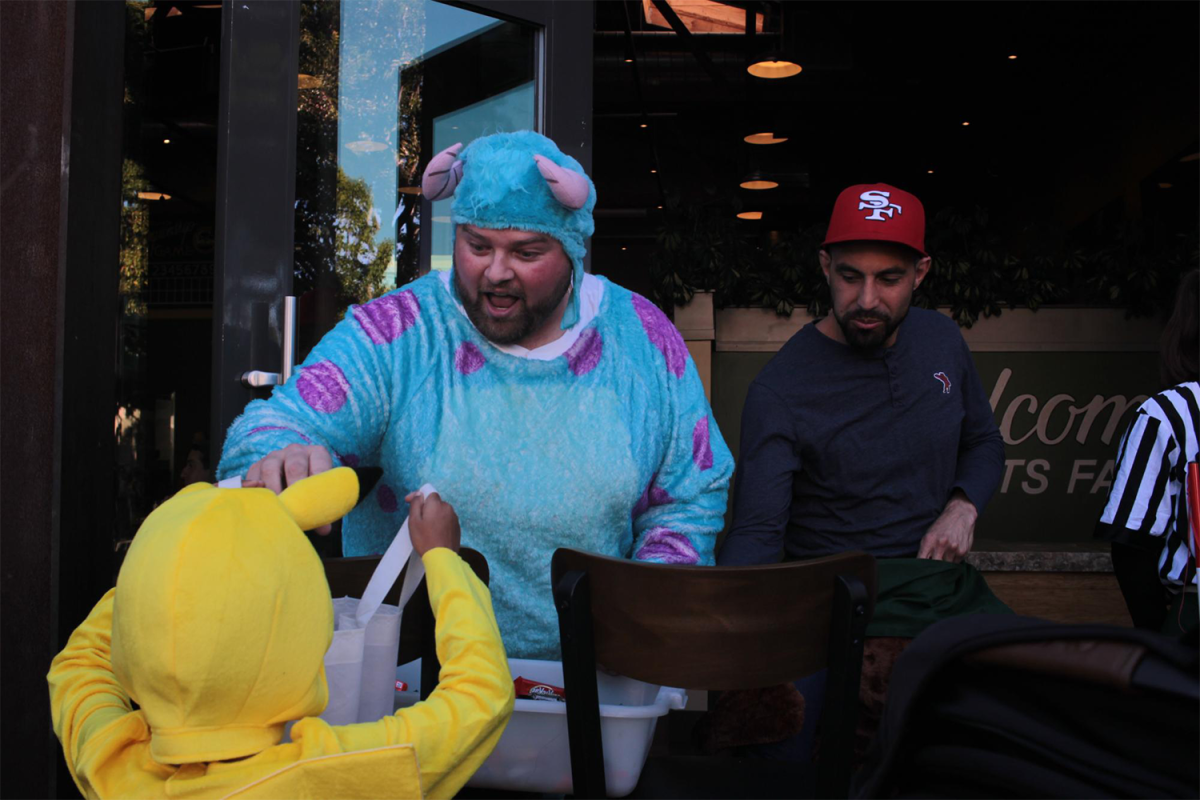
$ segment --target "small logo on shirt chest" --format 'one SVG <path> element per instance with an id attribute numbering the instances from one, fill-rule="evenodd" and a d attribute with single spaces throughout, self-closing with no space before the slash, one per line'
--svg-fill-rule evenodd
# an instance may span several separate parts
<path id="1" fill-rule="evenodd" d="M 933 378 L 939 382 L 942 386 L 942 394 L 949 394 L 951 389 L 951 382 L 947 375 L 943 372 L 937 372 L 933 374 Z"/>

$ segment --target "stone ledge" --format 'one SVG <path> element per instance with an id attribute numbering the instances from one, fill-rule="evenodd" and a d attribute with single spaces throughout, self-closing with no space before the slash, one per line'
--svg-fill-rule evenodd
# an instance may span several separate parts
<path id="1" fill-rule="evenodd" d="M 979 541 L 966 560 L 977 569 L 986 572 L 1051 572 L 1112 573 L 1112 567 L 1108 542 L 1046 543 Z"/>

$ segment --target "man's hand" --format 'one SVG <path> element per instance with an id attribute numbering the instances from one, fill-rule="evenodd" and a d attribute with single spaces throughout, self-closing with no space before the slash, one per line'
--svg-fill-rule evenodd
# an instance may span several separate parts
<path id="1" fill-rule="evenodd" d="M 970 551 L 973 543 L 974 526 L 979 512 L 961 490 L 956 490 L 942 512 L 923 537 L 919 547 L 918 557 L 960 563 Z"/>
<path id="2" fill-rule="evenodd" d="M 283 449 L 271 452 L 250 467 L 244 477 L 243 487 L 249 482 L 260 482 L 277 494 L 281 493 L 285 487 L 305 478 L 331 469 L 333 465 L 331 454 L 323 447 L 318 445 L 308 445 L 292 444 Z M 331 531 L 331 525 L 327 524 L 315 530 L 318 535 L 328 535 Z"/>
<path id="3" fill-rule="evenodd" d="M 404 497 L 410 506 L 408 522 L 410 535 L 414 550 L 422 557 L 428 550 L 440 547 L 444 547 L 458 553 L 461 535 L 459 520 L 452 506 L 442 500 L 436 492 L 424 498 L 418 490 Z"/>

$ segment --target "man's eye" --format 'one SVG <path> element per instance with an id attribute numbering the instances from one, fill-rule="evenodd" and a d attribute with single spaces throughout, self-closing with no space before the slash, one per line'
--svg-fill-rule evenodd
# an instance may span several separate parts
<path id="1" fill-rule="evenodd" d="M 482 244 L 476 243 L 470 243 L 469 246 L 473 252 L 480 253 L 485 252 L 488 248 L 487 246 Z"/>
<path id="2" fill-rule="evenodd" d="M 518 254 L 519 257 L 525 260 L 533 260 L 540 257 L 541 253 L 538 251 L 519 251 Z"/>

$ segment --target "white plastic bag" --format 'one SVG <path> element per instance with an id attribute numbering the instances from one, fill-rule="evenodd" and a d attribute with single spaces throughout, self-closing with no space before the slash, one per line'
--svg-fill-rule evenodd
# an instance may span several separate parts
<path id="1" fill-rule="evenodd" d="M 332 642 L 324 658 L 330 701 L 320 717 L 332 725 L 375 721 L 391 714 L 393 709 L 396 663 L 403 609 L 424 576 L 423 562 L 413 550 L 407 517 L 378 565 L 360 599 L 334 598 L 335 629 Z M 396 582 L 405 565 L 409 564 L 397 606 L 385 604 L 381 601 Z M 436 490 L 427 483 L 419 489 L 425 497 Z"/>

